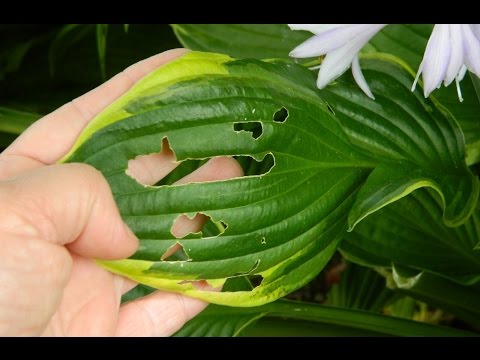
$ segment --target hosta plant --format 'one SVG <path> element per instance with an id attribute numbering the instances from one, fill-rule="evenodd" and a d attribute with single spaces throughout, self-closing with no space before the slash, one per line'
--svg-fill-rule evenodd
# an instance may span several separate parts
<path id="1" fill-rule="evenodd" d="M 141 240 L 139 249 L 130 259 L 98 262 L 103 267 L 152 288 L 178 292 L 216 304 L 184 328 L 178 335 L 238 335 L 259 318 L 283 316 L 342 327 L 345 332 L 360 328 L 369 334 L 418 335 L 448 334 L 448 330 L 372 313 L 395 308 L 421 301 L 445 310 L 475 327 L 480 323 L 479 288 L 480 270 L 477 160 L 480 144 L 478 79 L 475 74 L 480 63 L 473 62 L 470 51 L 460 59 L 450 57 L 444 61 L 445 72 L 437 75 L 433 55 L 443 50 L 438 44 L 446 30 L 476 51 L 478 26 L 434 28 L 429 25 L 397 25 L 355 28 L 365 36 L 346 34 L 347 28 L 275 25 L 195 25 L 172 25 L 178 40 L 192 51 L 149 74 L 90 123 L 62 162 L 85 162 L 100 170 L 108 181 L 125 222 Z M 321 272 L 338 251 L 362 274 L 374 274 L 382 300 L 362 309 L 363 300 L 347 301 L 332 287 L 328 307 L 277 300 L 305 286 Z M 167 147 L 172 150 L 179 165 L 169 178 L 154 185 L 142 183 L 128 174 L 129 163 L 140 156 L 162 152 Z M 237 159 L 246 175 L 227 180 L 175 185 L 172 180 L 192 171 L 206 160 L 224 155 Z M 191 218 L 201 213 L 209 219 L 202 231 L 177 238 L 172 233 L 172 226 L 181 215 Z M 345 51 L 344 69 L 337 68 L 335 74 L 323 75 L 341 51 Z M 315 47 L 342 36 L 344 43 L 316 52 Z M 458 88 L 452 86 L 433 91 L 444 79 L 447 86 L 455 77 Z M 416 83 L 416 74 L 422 73 L 428 88 Z M 196 286 L 201 279 L 217 291 Z M 351 326 L 354 317 L 368 326 Z M 337 38 L 324 35 L 329 31 L 338 31 Z M 372 312 L 363 318 L 358 309 Z M 353 61 L 353 71 L 342 74 Z M 102 58 L 109 57 L 102 46 Z M 227 307 L 249 307 L 253 309 L 233 309 Z"/>

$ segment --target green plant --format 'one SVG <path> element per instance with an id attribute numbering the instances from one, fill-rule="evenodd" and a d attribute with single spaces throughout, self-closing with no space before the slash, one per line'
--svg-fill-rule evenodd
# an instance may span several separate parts
<path id="1" fill-rule="evenodd" d="M 454 88 L 443 88 L 425 100 L 421 90 L 410 91 L 432 25 L 396 25 L 382 29 L 365 48 L 360 63 L 376 100 L 366 97 L 347 73 L 323 90 L 317 90 L 310 62 L 292 63 L 287 53 L 308 37 L 308 33 L 291 31 L 286 25 L 206 25 L 196 24 L 157 28 L 164 38 L 163 47 L 174 46 L 176 39 L 194 51 L 148 75 L 126 95 L 101 113 L 87 128 L 64 160 L 89 163 L 105 173 L 124 219 L 141 240 L 141 249 L 129 260 L 102 262 L 102 266 L 144 284 L 126 295 L 125 302 L 153 290 L 144 285 L 180 292 L 214 303 L 176 335 L 304 334 L 385 335 L 465 335 L 480 328 L 480 256 L 477 164 L 480 159 L 480 140 L 478 79 L 473 75 L 462 82 L 464 101 L 460 103 Z M 50 29 L 37 38 L 19 38 L 0 51 L 13 53 L 0 71 L 4 84 L 13 84 L 13 91 L 0 97 L 0 145 L 6 146 L 22 129 L 66 99 L 59 89 L 69 88 L 76 95 L 137 59 L 116 50 L 142 26 L 68 26 Z M 192 171 L 206 159 L 225 154 L 239 159 L 246 176 L 226 181 L 172 186 L 169 181 L 147 188 L 124 173 L 131 158 L 161 151 L 164 138 L 182 164 L 171 176 Z M 281 299 L 316 278 L 328 278 L 329 262 L 338 250 L 347 263 L 339 284 L 325 286 L 325 304 L 311 304 Z M 178 215 L 206 214 L 211 220 L 202 232 L 178 240 L 169 231 Z M 74 43 L 81 53 L 98 52 L 98 63 L 87 65 L 89 76 L 74 78 L 69 71 L 85 65 L 83 58 L 68 57 L 59 69 L 56 56 L 68 56 L 64 49 Z M 43 80 L 50 75 L 53 98 L 43 99 L 33 91 L 21 100 L 17 95 L 28 82 Z M 47 62 L 38 64 L 35 81 L 24 74 L 22 64 L 32 50 L 47 54 Z M 199 291 L 192 282 L 201 279 L 224 287 L 222 292 Z M 161 50 L 151 38 L 141 56 Z M 161 260 L 161 256 L 176 246 L 178 259 Z M 447 327 L 452 318 L 461 319 L 463 330 Z M 428 319 L 435 324 L 418 323 L 411 319 Z"/>

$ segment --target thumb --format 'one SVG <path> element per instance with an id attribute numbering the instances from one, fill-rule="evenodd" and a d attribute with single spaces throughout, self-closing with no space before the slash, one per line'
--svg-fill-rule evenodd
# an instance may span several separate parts
<path id="1" fill-rule="evenodd" d="M 0 194 L 3 204 L 8 204 L 7 217 L 21 220 L 23 228 L 33 232 L 33 236 L 54 244 L 64 245 L 71 251 L 85 257 L 104 259 L 117 259 L 131 256 L 138 247 L 138 241 L 122 220 L 107 182 L 100 172 L 88 165 L 82 164 L 59 164 L 44 167 L 25 173 L 21 176 L 0 182 Z"/>

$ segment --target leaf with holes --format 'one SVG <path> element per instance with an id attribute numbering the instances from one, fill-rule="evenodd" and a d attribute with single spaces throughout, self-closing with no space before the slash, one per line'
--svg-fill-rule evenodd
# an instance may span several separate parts
<path id="1" fill-rule="evenodd" d="M 289 58 L 289 52 L 313 35 L 306 31 L 291 31 L 286 24 L 174 24 L 172 26 L 180 42 L 186 47 L 194 50 L 218 52 L 241 58 Z M 433 24 L 390 24 L 373 37 L 369 43 L 362 49 L 362 53 L 386 53 L 394 55 L 404 61 L 416 72 L 422 59 L 429 38 L 433 28 Z M 454 85 L 436 90 L 433 94 L 456 117 L 465 135 L 467 146 L 467 163 L 472 164 L 480 161 L 480 122 L 477 117 L 480 112 L 480 103 L 475 91 L 471 78 L 467 75 L 461 83 L 464 100 L 461 104 L 457 96 L 457 92 Z"/>
<path id="2" fill-rule="evenodd" d="M 152 287 L 180 292 L 215 303 L 236 306 L 254 306 L 272 301 L 304 285 L 318 273 L 331 257 L 346 229 L 372 212 L 422 186 L 431 186 L 441 195 L 445 205 L 444 220 L 452 226 L 467 221 L 478 196 L 478 181 L 464 164 L 464 143 L 455 121 L 441 112 L 418 92 L 410 93 L 411 75 L 395 61 L 373 58 L 363 64 L 378 101 L 370 101 L 348 77 L 326 92 L 319 92 L 315 85 L 315 74 L 301 66 L 284 61 L 236 60 L 224 55 L 191 52 L 153 72 L 138 83 L 125 95 L 97 116 L 85 130 L 64 161 L 88 163 L 101 170 L 110 184 L 123 218 L 140 239 L 140 249 L 128 260 L 100 262 L 106 268 Z M 259 161 L 270 158 L 263 166 L 267 172 L 222 181 L 150 186 L 142 185 L 126 174 L 129 160 L 161 150 L 166 138 L 178 162 L 213 158 L 219 156 L 250 156 Z M 217 224 L 224 224 L 219 235 L 197 233 L 178 240 L 170 230 L 176 219 L 186 215 L 191 218 L 197 214 L 204 214 Z M 215 287 L 238 276 L 251 276 L 261 281 L 252 291 L 224 292 L 203 291 L 196 288 L 194 281 L 203 279 Z M 164 256 L 173 246 L 184 250 L 181 258 L 171 259 Z"/>

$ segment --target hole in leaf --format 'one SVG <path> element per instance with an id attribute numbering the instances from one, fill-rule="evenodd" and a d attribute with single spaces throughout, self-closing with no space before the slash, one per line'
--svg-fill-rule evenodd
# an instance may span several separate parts
<path id="1" fill-rule="evenodd" d="M 265 155 L 263 159 L 259 161 L 255 159 L 251 156 L 236 156 L 234 157 L 240 164 L 243 170 L 245 176 L 262 175 L 266 174 L 273 168 L 274 164 L 274 156 L 270 153 Z"/>
<path id="2" fill-rule="evenodd" d="M 186 261 L 190 259 L 184 250 L 183 245 L 179 243 L 177 243 L 172 246 L 161 256 L 161 260 L 164 261 Z"/>
<path id="3" fill-rule="evenodd" d="M 200 213 L 196 213 L 193 217 L 189 217 L 189 216 L 185 214 L 178 217 L 174 222 L 172 226 L 171 231 L 172 235 L 178 238 L 184 238 L 189 235 L 198 235 L 191 237 L 197 237 L 202 234 L 201 231 L 205 224 L 209 221 L 211 221 L 211 217 Z"/>
<path id="4" fill-rule="evenodd" d="M 262 275 L 256 274 L 252 274 L 254 275 L 247 275 L 247 277 L 251 284 L 253 288 L 260 286 L 264 279 Z"/>
<path id="5" fill-rule="evenodd" d="M 284 107 L 282 107 L 282 108 L 275 112 L 274 117 L 273 115 L 273 120 L 276 122 L 284 123 L 287 119 L 289 115 L 288 110 Z"/>
<path id="6" fill-rule="evenodd" d="M 197 290 L 206 291 L 216 291 L 221 289 L 219 289 L 214 287 L 205 280 L 193 280 L 195 281 L 189 280 L 185 280 L 178 282 L 179 285 L 188 284 L 192 284 Z"/>
<path id="7" fill-rule="evenodd" d="M 234 130 L 238 132 L 244 131 L 246 132 L 250 132 L 252 137 L 255 139 L 257 139 L 261 136 L 263 132 L 263 128 L 261 122 L 253 121 L 255 122 L 240 122 L 234 123 Z"/>
<path id="8" fill-rule="evenodd" d="M 334 116 L 335 114 L 335 112 L 331 106 L 327 103 L 326 104 L 327 108 L 329 112 L 331 112 Z"/>
<path id="9" fill-rule="evenodd" d="M 180 163 L 177 167 L 162 179 L 155 183 L 155 186 L 169 185 L 173 184 L 182 178 L 196 170 L 207 162 L 210 159 L 204 159 L 202 160 L 185 160 Z"/>
<path id="10" fill-rule="evenodd" d="M 224 233 L 228 225 L 222 221 L 214 221 L 210 218 L 206 223 L 203 228 L 202 231 L 202 237 L 213 237 L 218 236 Z"/>
<path id="11" fill-rule="evenodd" d="M 255 261 L 255 262 L 250 269 L 240 272 L 235 273 L 234 277 L 235 276 L 247 276 L 247 277 L 254 273 L 257 269 L 260 264 L 260 260 L 259 259 Z"/>
<path id="12" fill-rule="evenodd" d="M 161 179 L 162 179 L 176 168 L 179 164 L 176 160 L 175 155 L 171 148 L 167 138 L 166 137 L 162 139 L 161 152 L 145 155 L 140 155 L 131 160 L 128 161 L 128 166 L 126 172 L 126 174 L 142 185 L 154 185 Z"/>

